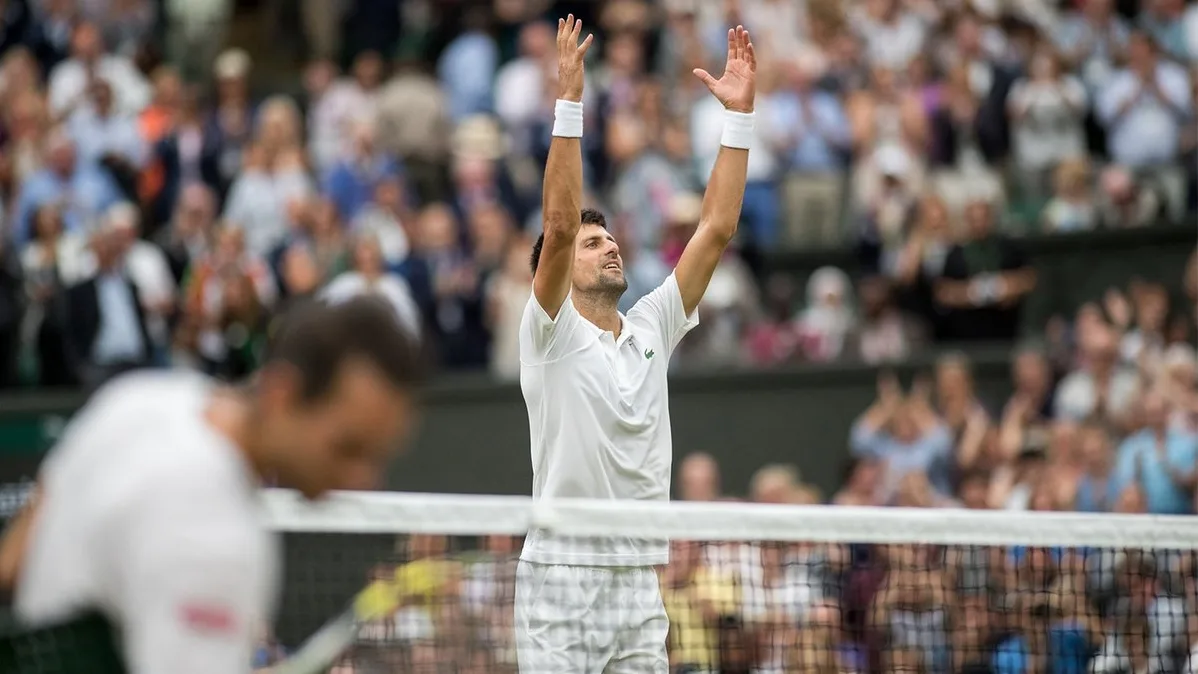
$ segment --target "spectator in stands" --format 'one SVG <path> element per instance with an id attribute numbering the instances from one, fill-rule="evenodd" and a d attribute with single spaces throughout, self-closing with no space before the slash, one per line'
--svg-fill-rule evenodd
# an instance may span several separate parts
<path id="1" fill-rule="evenodd" d="M 134 204 L 125 202 L 111 206 L 104 215 L 104 226 L 113 234 L 115 245 L 122 251 L 125 273 L 136 289 L 151 340 L 154 361 L 163 361 L 165 356 L 159 352 L 169 343 L 168 322 L 174 315 L 177 299 L 177 287 L 166 257 L 161 248 L 141 238 L 141 214 Z"/>
<path id="2" fill-rule="evenodd" d="M 1134 482 L 1142 487 L 1149 512 L 1156 514 L 1193 514 L 1193 494 L 1198 481 L 1198 437 L 1169 429 L 1167 402 L 1160 391 L 1155 389 L 1147 392 L 1139 403 L 1145 427 L 1127 438 L 1119 447 L 1115 471 L 1111 479 L 1112 489 L 1118 493 Z"/>
<path id="3" fill-rule="evenodd" d="M 289 209 L 298 226 L 292 229 L 284 244 L 276 249 L 275 253 L 299 246 L 309 248 L 318 269 L 322 283 L 327 282 L 351 268 L 351 252 L 348 243 L 349 239 L 335 205 L 331 200 L 324 198 L 305 199 L 301 197 L 292 201 L 293 207 Z M 363 232 L 360 236 L 371 237 L 370 233 Z"/>
<path id="4" fill-rule="evenodd" d="M 938 282 L 935 290 L 936 300 L 948 314 L 949 333 L 953 339 L 974 341 L 997 340 L 1011 341 L 1016 337 L 1021 308 L 1026 297 L 1035 287 L 1036 276 L 1020 243 L 996 232 L 993 201 L 976 197 L 965 208 L 966 239 L 950 250 L 946 258 L 943 279 Z"/>
<path id="5" fill-rule="evenodd" d="M 554 28 L 548 22 L 530 21 L 520 29 L 518 40 L 518 55 L 498 69 L 495 82 L 495 112 L 505 126 L 513 135 L 516 145 L 527 150 L 531 149 L 532 141 L 529 137 L 536 123 L 544 96 L 542 91 L 545 69 L 554 55 Z"/>
<path id="6" fill-rule="evenodd" d="M 1073 158 L 1059 162 L 1052 174 L 1053 194 L 1041 215 L 1042 225 L 1045 230 L 1052 232 L 1068 232 L 1089 230 L 1094 228 L 1100 223 L 1094 191 L 1091 186 L 1090 166 L 1085 159 Z"/>
<path id="7" fill-rule="evenodd" d="M 1136 31 L 1129 40 L 1127 67 L 1116 74 L 1100 93 L 1096 110 L 1108 133 L 1108 148 L 1113 160 L 1119 164 L 1144 172 L 1162 168 L 1177 157 L 1181 129 L 1190 122 L 1193 114 L 1189 75 L 1181 66 L 1160 58 L 1157 45 L 1149 34 Z M 1145 174 L 1161 179 L 1160 171 Z M 1179 195 L 1169 197 L 1172 203 Z"/>
<path id="8" fill-rule="evenodd" d="M 679 495 L 682 500 L 691 501 L 715 501 L 720 499 L 722 492 L 719 465 L 711 455 L 701 452 L 696 452 L 687 455 L 679 464 L 678 472 L 679 478 Z"/>
<path id="9" fill-rule="evenodd" d="M 946 575 L 942 565 L 935 560 L 932 546 L 912 545 L 896 545 L 885 549 L 886 571 L 885 578 L 872 600 L 867 617 L 873 642 L 885 649 L 885 659 L 891 661 L 887 671 L 921 671 L 940 673 L 951 671 L 951 655 L 948 630 L 952 615 Z M 914 670 L 909 666 L 919 663 Z"/>
<path id="10" fill-rule="evenodd" d="M 746 336 L 747 362 L 759 366 L 764 366 L 794 362 L 801 356 L 801 330 L 794 319 L 795 285 L 790 275 L 777 273 L 770 276 L 765 285 L 763 304 L 763 316 L 750 327 Z"/>
<path id="11" fill-rule="evenodd" d="M 399 176 L 390 179 L 382 180 L 375 188 L 372 199 L 350 223 L 350 232 L 375 236 L 378 240 L 385 260 L 388 265 L 394 267 L 402 263 L 409 253 L 411 245 L 405 223 L 410 221 L 412 215 L 409 209 L 405 193 L 405 183 Z"/>
<path id="12" fill-rule="evenodd" d="M 514 236 L 508 243 L 504 266 L 490 277 L 486 285 L 487 307 L 487 327 L 491 335 L 490 369 L 493 374 L 503 379 L 514 380 L 519 377 L 519 327 L 532 285 L 532 273 L 528 263 L 528 252 L 532 246 L 532 240 L 526 236 Z"/>
<path id="13" fill-rule="evenodd" d="M 822 58 L 813 52 L 803 52 L 797 59 L 780 61 L 777 66 L 783 84 L 768 96 L 761 107 L 769 115 L 762 120 L 770 131 L 771 149 L 789 173 L 782 190 L 786 201 L 785 218 L 806 220 L 803 230 L 817 227 L 820 231 L 802 236 L 785 231 L 787 244 L 800 241 L 838 245 L 843 238 L 839 228 L 842 174 L 852 142 L 849 119 L 838 95 L 816 87 L 823 68 Z"/>
<path id="14" fill-rule="evenodd" d="M 373 235 L 366 233 L 358 235 L 352 245 L 353 253 L 352 270 L 344 272 L 332 278 L 321 295 L 329 301 L 338 302 L 347 300 L 354 296 L 364 294 L 378 294 L 387 300 L 394 308 L 398 318 L 413 335 L 418 337 L 421 333 L 420 313 L 406 281 L 400 276 L 386 270 L 379 242 Z"/>
<path id="15" fill-rule="evenodd" d="M 211 136 L 216 149 L 220 193 L 225 194 L 241 169 L 243 162 L 242 153 L 250 143 L 253 135 L 256 103 L 252 100 L 248 82 L 253 64 L 249 56 L 244 50 L 233 48 L 221 53 L 212 64 L 212 75 L 215 80 L 216 98 L 207 122 L 206 133 Z"/>
<path id="16" fill-rule="evenodd" d="M 854 355 L 867 364 L 879 364 L 904 360 L 921 345 L 922 330 L 901 313 L 893 301 L 889 280 L 879 276 L 863 279 L 859 282 L 860 320 L 854 344 Z"/>
<path id="17" fill-rule="evenodd" d="M 90 84 L 83 101 L 73 110 L 68 119 L 66 129 L 77 149 L 78 161 L 97 165 L 108 170 L 126 195 L 134 193 L 137 173 L 146 165 L 147 150 L 137 125 L 137 117 L 132 113 L 116 109 L 111 85 L 102 79 L 97 79 Z"/>
<path id="18" fill-rule="evenodd" d="M 671 561 L 662 575 L 662 598 L 671 626 L 668 645 L 673 673 L 680 674 L 720 671 L 721 657 L 720 620 L 735 619 L 740 600 L 732 574 L 710 567 L 704 563 L 702 543 L 676 540 L 671 542 Z"/>
<path id="19" fill-rule="evenodd" d="M 1054 417 L 1080 422 L 1094 415 L 1116 425 L 1125 424 L 1138 387 L 1135 371 L 1119 365 L 1117 338 L 1112 329 L 1103 323 L 1088 328 L 1079 326 L 1078 344 L 1082 361 L 1080 366 L 1063 378 L 1056 391 L 1054 403 Z"/>
<path id="20" fill-rule="evenodd" d="M 490 112 L 492 108 L 493 84 L 498 64 L 498 51 L 490 31 L 488 12 L 480 6 L 467 9 L 462 19 L 463 32 L 451 41 L 442 54 L 437 68 L 441 87 L 446 93 L 450 117 L 455 121 L 460 121 L 472 115 Z"/>
<path id="21" fill-rule="evenodd" d="M 1110 166 L 1100 176 L 1099 217 L 1103 226 L 1110 229 L 1144 227 L 1159 222 L 1165 212 L 1164 199 L 1159 190 L 1149 183 L 1137 180 L 1130 170 L 1121 166 Z"/>
<path id="22" fill-rule="evenodd" d="M 812 274 L 807 283 L 807 305 L 798 318 L 798 328 L 803 352 L 807 359 L 817 362 L 825 362 L 838 359 L 845 351 L 845 345 L 856 329 L 856 320 L 851 305 L 851 287 L 847 276 L 839 268 L 823 267 Z"/>
<path id="23" fill-rule="evenodd" d="M 1084 463 L 1084 470 L 1078 482 L 1074 509 L 1083 512 L 1104 512 L 1111 508 L 1117 499 L 1119 486 L 1111 480 L 1115 459 L 1110 434 L 1105 425 L 1097 422 L 1088 422 L 1082 426 L 1079 442 L 1081 456 Z"/>
<path id="24" fill-rule="evenodd" d="M 63 342 L 62 359 L 75 381 L 93 389 L 117 374 L 148 365 L 153 355 L 153 344 L 137 288 L 127 275 L 125 268 L 125 251 L 118 231 L 109 225 L 100 228 L 91 238 L 92 251 L 95 257 L 96 271 L 94 276 L 66 289 L 55 311 L 55 317 Z"/>
<path id="25" fill-rule="evenodd" d="M 62 128 L 51 131 L 45 140 L 45 167 L 32 174 L 22 184 L 17 199 L 14 221 L 11 234 L 18 246 L 24 245 L 32 233 L 34 213 L 42 206 L 53 203 L 63 204 L 62 216 L 66 233 L 81 233 L 87 230 L 104 210 L 121 199 L 120 190 L 108 172 L 94 164 L 78 161 L 75 145 L 66 132 Z"/>
<path id="26" fill-rule="evenodd" d="M 304 170 L 302 157 L 295 147 L 272 153 L 265 143 L 257 142 L 244 148 L 242 169 L 231 186 L 222 219 L 242 227 L 245 232 L 248 250 L 258 255 L 268 255 L 283 241 L 294 226 L 293 216 L 297 210 L 294 204 L 311 195 L 312 185 Z"/>
<path id="27" fill-rule="evenodd" d="M 487 336 L 484 326 L 482 281 L 475 266 L 461 242 L 461 233 L 453 210 L 442 203 L 427 207 L 418 217 L 418 230 L 412 253 L 401 267 L 401 272 L 408 280 L 417 303 L 421 307 L 422 321 L 433 336 L 431 341 L 438 349 L 442 364 L 447 367 L 475 367 L 485 362 L 488 346 Z"/>
<path id="28" fill-rule="evenodd" d="M 930 399 L 931 391 L 927 381 L 916 381 L 909 396 L 905 398 L 894 375 L 884 373 L 878 377 L 878 400 L 855 421 L 850 442 L 853 453 L 858 457 L 881 460 L 885 464 L 881 501 L 887 502 L 896 495 L 902 478 L 910 472 L 925 472 L 929 477 L 932 485 L 940 495 L 951 494 L 950 474 L 952 459 L 952 440 L 948 430 L 932 409 Z"/>
<path id="29" fill-rule="evenodd" d="M 166 256 L 176 285 L 181 285 L 193 262 L 200 260 L 206 255 L 213 240 L 216 208 L 216 198 L 211 189 L 201 183 L 193 183 L 183 188 L 171 219 L 154 239 Z"/>
<path id="30" fill-rule="evenodd" d="M 959 446 L 966 434 L 967 426 L 980 414 L 983 433 L 988 423 L 988 414 L 976 394 L 971 363 L 966 355 L 961 353 L 949 353 L 940 357 L 936 363 L 933 377 L 935 392 L 935 405 L 936 413 L 952 436 L 954 446 Z"/>
<path id="31" fill-rule="evenodd" d="M 337 206 L 340 216 L 350 222 L 373 198 L 378 188 L 383 182 L 396 179 L 400 174 L 399 164 L 379 148 L 376 139 L 376 127 L 372 118 L 355 120 L 350 127 L 351 140 L 347 149 L 325 177 L 324 190 Z"/>
<path id="32" fill-rule="evenodd" d="M 793 465 L 779 464 L 769 464 L 759 469 L 754 473 L 750 482 L 750 499 L 757 503 L 774 503 L 778 504 L 793 503 L 801 484 L 800 474 Z"/>
<path id="33" fill-rule="evenodd" d="M 884 255 L 880 266 L 892 274 L 901 293 L 900 302 L 902 307 L 923 321 L 936 341 L 944 339 L 949 335 L 950 326 L 943 312 L 934 299 L 934 289 L 944 270 L 944 264 L 956 238 L 947 207 L 942 199 L 930 193 L 921 198 L 913 214 L 913 221 L 906 239 L 889 259 Z"/>
<path id="34" fill-rule="evenodd" d="M 151 96 L 149 84 L 130 59 L 126 56 L 106 52 L 103 35 L 95 24 L 84 21 L 74 27 L 71 39 L 71 57 L 56 65 L 50 73 L 48 80 L 48 96 L 51 112 L 59 119 L 68 117 L 73 110 L 86 100 L 93 73 L 111 85 L 116 110 L 124 114 L 135 114 L 145 107 Z"/>
<path id="35" fill-rule="evenodd" d="M 1050 45 L 1042 44 L 1032 56 L 1029 75 L 1016 81 L 1006 102 L 1011 119 L 1015 160 L 1021 180 L 1021 198 L 1035 201 L 1046 198 L 1045 187 L 1049 185 L 1052 172 L 1062 161 L 1081 157 L 1085 150 L 1083 122 L 1087 101 L 1085 89 L 1080 81 L 1063 71 L 1063 65 Z"/>
<path id="36" fill-rule="evenodd" d="M 221 139 L 215 125 L 205 123 L 197 91 L 193 88 L 185 88 L 181 93 L 178 107 L 169 127 L 154 146 L 154 166 L 161 171 L 161 186 L 148 196 L 152 203 L 151 210 L 156 222 L 168 220 L 173 216 L 185 186 L 195 183 L 202 183 L 213 190 L 222 190 L 227 187 L 222 178 L 221 162 L 226 159 L 222 156 Z"/>

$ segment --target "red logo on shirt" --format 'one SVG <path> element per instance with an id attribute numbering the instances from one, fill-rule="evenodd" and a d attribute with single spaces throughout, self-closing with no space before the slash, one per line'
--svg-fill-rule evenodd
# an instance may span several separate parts
<path id="1" fill-rule="evenodd" d="M 236 627 L 235 613 L 229 608 L 216 605 L 195 603 L 184 605 L 181 610 L 182 617 L 184 624 L 197 631 L 213 633 L 222 633 L 226 634 L 234 632 Z"/>

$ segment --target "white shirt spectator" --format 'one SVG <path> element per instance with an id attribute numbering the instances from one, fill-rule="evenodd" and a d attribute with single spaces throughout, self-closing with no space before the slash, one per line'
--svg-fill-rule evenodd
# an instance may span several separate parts
<path id="1" fill-rule="evenodd" d="M 313 190 L 312 180 L 303 171 L 296 169 L 272 173 L 258 169 L 248 169 L 242 171 L 231 187 L 223 218 L 244 228 L 247 250 L 259 255 L 268 255 L 282 240 L 288 232 L 290 224 L 286 208 L 291 199 L 307 197 Z"/>
<path id="2" fill-rule="evenodd" d="M 1083 84 L 1073 76 L 1064 76 L 1054 81 L 1040 81 L 1023 78 L 1014 85 L 1008 99 L 1008 106 L 1016 115 L 1013 127 L 1015 157 L 1020 167 L 1029 170 L 1041 170 L 1050 168 L 1063 159 L 1085 155 L 1086 149 L 1083 122 L 1087 97 Z"/>
<path id="3" fill-rule="evenodd" d="M 69 118 L 67 131 L 75 144 L 80 161 L 97 162 L 105 155 L 110 154 L 121 157 L 136 168 L 143 168 L 147 159 L 147 149 L 139 129 L 137 119 L 133 115 L 116 111 L 106 117 L 100 116 L 92 106 L 87 105 L 76 109 Z"/>
<path id="4" fill-rule="evenodd" d="M 1134 168 L 1163 164 L 1173 160 L 1178 152 L 1180 131 L 1185 120 L 1179 118 L 1179 111 L 1188 117 L 1193 113 L 1189 77 L 1183 67 L 1162 60 L 1157 64 L 1154 77 L 1159 91 L 1168 101 L 1163 101 L 1143 83 L 1138 75 L 1129 70 L 1119 71 L 1103 90 L 1096 102 L 1098 116 L 1108 130 L 1108 148 L 1115 162 Z M 1121 117 L 1119 111 L 1130 102 L 1131 106 Z"/>
<path id="5" fill-rule="evenodd" d="M 387 263 L 393 265 L 401 263 L 407 258 L 410 252 L 410 243 L 409 238 L 400 220 L 387 210 L 374 204 L 365 207 L 353 220 L 352 228 L 355 233 L 367 233 L 375 237 L 378 242 L 383 257 Z"/>
<path id="6" fill-rule="evenodd" d="M 545 65 L 533 58 L 521 57 L 506 64 L 497 72 L 495 92 L 495 110 L 506 128 L 522 128 L 539 119 L 543 101 L 543 93 L 545 74 Z"/>
<path id="7" fill-rule="evenodd" d="M 393 274 L 384 274 L 372 282 L 359 272 L 347 271 L 334 278 L 321 293 L 322 298 L 334 303 L 346 301 L 356 296 L 375 293 L 388 301 L 394 308 L 399 319 L 412 335 L 417 336 L 421 334 L 420 313 L 406 281 L 400 276 Z"/>
<path id="8" fill-rule="evenodd" d="M 1130 34 L 1130 29 L 1126 21 L 1117 15 L 1112 15 L 1104 29 L 1099 30 L 1080 13 L 1071 13 L 1059 21 L 1055 37 L 1056 46 L 1065 54 L 1073 54 L 1083 50 L 1080 76 L 1092 94 L 1101 91 L 1115 73 L 1115 63 L 1122 50 L 1126 48 Z"/>
<path id="9" fill-rule="evenodd" d="M 97 276 L 95 280 L 100 319 L 97 333 L 92 346 L 91 363 L 101 366 L 140 360 L 145 348 L 137 313 L 138 298 L 134 287 L 123 277 L 117 274 L 105 273 Z"/>
<path id="10" fill-rule="evenodd" d="M 353 79 L 345 78 L 334 81 L 308 112 L 308 128 L 311 152 L 315 166 L 321 172 L 327 170 L 343 156 L 348 148 L 347 143 L 352 122 L 364 119 L 374 119 L 377 115 L 376 95 L 363 90 Z"/>
<path id="11" fill-rule="evenodd" d="M 870 16 L 862 9 L 854 18 L 854 25 L 864 44 L 867 58 L 871 64 L 899 70 L 903 69 L 924 47 L 927 34 L 926 26 L 917 16 L 902 10 L 892 23 L 883 23 Z"/>
<path id="12" fill-rule="evenodd" d="M 151 86 L 127 57 L 113 55 L 103 55 L 96 64 L 96 75 L 109 82 L 112 87 L 117 109 L 127 114 L 138 114 L 150 101 L 152 93 Z M 55 115 L 66 114 L 86 93 L 88 81 L 87 67 L 77 59 L 72 58 L 58 64 L 50 73 L 48 90 L 51 112 Z"/>
<path id="13" fill-rule="evenodd" d="M 1098 392 L 1094 376 L 1086 370 L 1077 370 L 1066 376 L 1060 384 L 1054 398 L 1054 410 L 1059 418 L 1080 422 L 1085 420 L 1093 414 L 1098 401 Z M 1138 391 L 1138 379 L 1134 371 L 1121 369 L 1112 373 L 1106 400 L 1106 414 L 1110 416 L 1119 416 L 1126 412 Z"/>

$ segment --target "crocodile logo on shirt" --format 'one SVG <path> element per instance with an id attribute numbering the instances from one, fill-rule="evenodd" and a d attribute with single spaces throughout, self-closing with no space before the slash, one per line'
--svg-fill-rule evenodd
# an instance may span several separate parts
<path id="1" fill-rule="evenodd" d="M 652 359 L 654 355 L 655 355 L 653 350 L 651 349 L 647 349 L 644 351 L 644 355 L 646 359 Z"/>

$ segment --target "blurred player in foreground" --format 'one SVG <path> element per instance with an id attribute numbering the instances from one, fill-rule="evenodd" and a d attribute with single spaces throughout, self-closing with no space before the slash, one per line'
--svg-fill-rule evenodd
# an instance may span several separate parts
<path id="1" fill-rule="evenodd" d="M 284 318 L 261 370 L 247 387 L 225 387 L 193 373 L 166 371 L 130 374 L 102 388 L 75 418 L 42 467 L 34 503 L 10 527 L 0 547 L 0 581 L 14 590 L 14 611 L 22 624 L 71 635 L 58 644 L 46 638 L 47 652 L 31 657 L 91 664 L 85 671 L 107 671 L 98 663 L 135 674 L 222 674 L 249 671 L 258 629 L 273 620 L 280 575 L 280 552 L 259 511 L 258 491 L 265 481 L 276 481 L 314 499 L 334 489 L 361 489 L 375 486 L 390 455 L 406 440 L 418 363 L 415 348 L 386 302 L 365 296 L 334 305 L 311 303 Z"/>
<path id="2" fill-rule="evenodd" d="M 685 333 L 698 323 L 696 311 L 722 254 L 736 232 L 745 186 L 748 156 L 753 132 L 756 58 L 748 33 L 741 26 L 728 32 L 727 64 L 720 80 L 701 70 L 694 71 L 727 110 L 721 146 L 703 201 L 700 223 L 670 278 L 637 302 L 625 317 L 616 306 L 627 286 L 619 247 L 600 212 L 582 209 L 583 60 L 593 37 L 580 41 L 581 27 L 571 16 L 558 25 L 559 90 L 543 195 L 544 232 L 532 251 L 533 294 L 524 312 L 520 334 L 521 382 L 530 420 L 534 498 L 669 499 L 672 452 L 666 381 L 669 357 Z M 667 540 L 569 538 L 538 530 L 528 534 L 517 575 L 515 618 L 519 668 L 525 674 L 667 673 L 667 621 L 654 566 L 668 563 Z"/>

